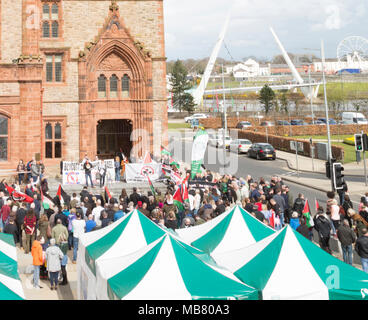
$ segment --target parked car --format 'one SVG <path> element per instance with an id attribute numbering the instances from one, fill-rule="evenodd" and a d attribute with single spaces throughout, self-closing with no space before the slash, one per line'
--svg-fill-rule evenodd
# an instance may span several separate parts
<path id="1" fill-rule="evenodd" d="M 313 120 L 309 123 L 312 125 L 324 125 L 325 123 L 320 120 L 314 120 L 313 122 Z"/>
<path id="2" fill-rule="evenodd" d="M 247 121 L 242 121 L 240 122 L 236 125 L 237 130 L 238 129 L 244 129 L 248 128 L 252 126 L 251 122 Z"/>
<path id="3" fill-rule="evenodd" d="M 298 119 L 295 119 L 291 120 L 291 125 L 309 125 L 303 120 Z"/>
<path id="4" fill-rule="evenodd" d="M 342 121 L 345 121 L 345 124 L 368 124 L 368 120 L 366 118 L 362 113 L 354 112 L 343 112 L 341 116 L 342 116 Z"/>
<path id="5" fill-rule="evenodd" d="M 247 153 L 252 143 L 250 140 L 244 139 L 236 139 L 231 141 L 230 146 L 229 148 L 230 152 L 241 153 Z"/>
<path id="6" fill-rule="evenodd" d="M 266 127 L 274 126 L 274 123 L 270 121 L 265 121 L 261 122 L 260 126 L 268 126 Z"/>
<path id="7" fill-rule="evenodd" d="M 337 123 L 333 118 L 329 118 L 329 124 L 332 125 L 336 125 Z M 319 118 L 317 119 L 321 121 L 325 124 L 327 124 L 327 122 L 326 118 Z"/>
<path id="8" fill-rule="evenodd" d="M 216 148 L 222 148 L 223 146 L 223 136 L 219 136 L 217 141 Z M 227 136 L 225 136 L 225 146 L 227 150 L 230 146 L 231 141 L 232 141 L 231 137 Z"/>
<path id="9" fill-rule="evenodd" d="M 186 117 L 184 119 L 185 123 L 189 123 L 194 119 L 204 119 L 209 117 L 205 114 L 193 114 L 192 116 Z"/>
<path id="10" fill-rule="evenodd" d="M 288 121 L 284 120 L 277 120 L 276 125 L 283 126 L 289 126 L 290 124 Z"/>
<path id="11" fill-rule="evenodd" d="M 258 160 L 265 159 L 270 159 L 275 160 L 276 158 L 276 152 L 273 146 L 267 143 L 256 143 L 251 145 L 251 146 L 248 150 L 248 157 L 255 158 Z"/>

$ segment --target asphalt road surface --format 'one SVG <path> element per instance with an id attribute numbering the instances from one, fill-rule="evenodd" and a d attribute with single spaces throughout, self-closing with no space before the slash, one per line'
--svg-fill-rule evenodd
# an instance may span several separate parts
<path id="1" fill-rule="evenodd" d="M 226 172 L 237 177 L 245 177 L 249 174 L 256 180 L 262 177 L 269 181 L 273 175 L 296 175 L 295 171 L 289 169 L 285 161 L 276 159 L 275 161 L 269 160 L 259 160 L 248 158 L 246 154 L 239 154 L 227 152 L 227 159 L 226 163 L 230 163 Z M 289 182 L 285 182 L 289 185 L 294 200 L 298 195 L 298 193 L 303 193 L 308 200 L 312 211 L 315 212 L 315 199 L 317 199 L 321 206 L 325 206 L 327 197 L 325 193 L 317 190 Z M 192 143 L 191 139 L 185 138 L 181 138 L 175 135 L 175 137 L 170 137 L 170 149 L 173 153 L 173 157 L 189 164 L 191 161 L 191 153 Z M 206 169 L 223 174 L 223 150 L 209 145 L 206 151 L 203 164 Z M 308 177 L 324 180 L 328 179 L 323 174 L 311 173 L 300 173 L 300 177 Z M 358 207 L 360 197 L 357 195 L 352 197 L 354 208 Z"/>

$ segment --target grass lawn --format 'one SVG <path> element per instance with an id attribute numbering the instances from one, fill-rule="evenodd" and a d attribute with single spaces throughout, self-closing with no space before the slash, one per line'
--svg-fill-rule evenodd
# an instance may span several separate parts
<path id="1" fill-rule="evenodd" d="M 191 124 L 187 123 L 168 123 L 168 129 L 170 130 L 185 129 L 189 128 L 189 129 L 191 128 Z"/>
<path id="2" fill-rule="evenodd" d="M 344 149 L 344 163 L 347 163 L 356 162 L 356 155 L 355 146 L 347 145 L 348 144 L 333 142 L 335 143 L 331 143 L 336 146 L 343 147 Z"/>

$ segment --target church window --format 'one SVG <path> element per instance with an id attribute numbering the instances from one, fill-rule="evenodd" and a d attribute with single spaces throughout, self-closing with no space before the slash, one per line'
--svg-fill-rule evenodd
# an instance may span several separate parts
<path id="1" fill-rule="evenodd" d="M 57 3 L 52 3 L 48 1 L 48 2 L 45 1 L 42 6 L 42 37 L 45 38 L 57 38 L 60 36 L 59 23 L 59 14 L 60 16 L 59 8 L 59 4 Z M 50 30 L 50 26 L 51 28 L 51 33 Z"/>
<path id="2" fill-rule="evenodd" d="M 112 75 L 110 78 L 110 97 L 113 98 L 117 98 L 118 84 L 118 77 L 116 75 Z"/>
<path id="3" fill-rule="evenodd" d="M 8 118 L 0 115 L 0 161 L 7 161 L 8 159 Z"/>
<path id="4" fill-rule="evenodd" d="M 128 75 L 126 74 L 125 74 L 122 79 L 122 96 L 123 98 L 127 98 L 129 97 L 130 85 L 130 79 Z"/>
<path id="5" fill-rule="evenodd" d="M 62 158 L 62 125 L 58 122 L 51 122 L 51 121 L 46 123 L 45 130 L 45 157 L 48 159 L 57 159 Z"/>
<path id="6" fill-rule="evenodd" d="M 100 75 L 98 78 L 98 98 L 106 98 L 106 77 L 104 75 Z"/>

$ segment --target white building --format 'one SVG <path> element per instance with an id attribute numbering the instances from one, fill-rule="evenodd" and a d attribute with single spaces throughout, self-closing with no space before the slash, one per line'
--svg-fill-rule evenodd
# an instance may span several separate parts
<path id="1" fill-rule="evenodd" d="M 226 69 L 228 74 L 233 73 L 235 79 L 239 81 L 244 80 L 248 78 L 250 78 L 262 76 L 266 76 L 270 75 L 270 66 L 268 65 L 261 65 L 253 59 L 249 59 L 243 63 L 239 63 L 236 65 L 232 67 L 227 67 Z"/>
<path id="2" fill-rule="evenodd" d="M 360 69 L 362 73 L 368 71 L 368 61 L 355 61 L 349 56 L 347 56 L 347 61 L 340 61 L 336 59 L 326 59 L 325 65 L 325 69 L 326 73 L 334 74 L 344 69 Z M 317 60 L 313 62 L 315 72 L 322 72 L 322 62 L 319 60 Z"/>

